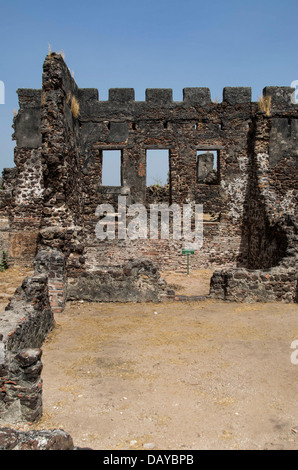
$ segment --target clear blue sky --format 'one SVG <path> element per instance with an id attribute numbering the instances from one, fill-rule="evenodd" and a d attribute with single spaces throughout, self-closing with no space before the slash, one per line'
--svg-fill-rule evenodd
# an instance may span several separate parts
<path id="1" fill-rule="evenodd" d="M 298 0 L 253 0 L 249 1 L 233 0 L 212 1 L 192 0 L 103 0 L 66 1 L 16 0 L 12 2 L 0 0 L 1 38 L 0 59 L 0 79 L 5 85 L 5 104 L 0 104 L 0 169 L 13 166 L 13 153 L 14 143 L 11 139 L 13 110 L 18 108 L 16 89 L 21 88 L 41 88 L 42 65 L 50 44 L 53 51 L 64 51 L 67 64 L 74 75 L 79 87 L 98 87 L 100 99 L 107 99 L 109 87 L 135 87 L 136 100 L 144 100 L 146 88 L 162 87 L 173 88 L 173 100 L 182 100 L 183 87 L 204 86 L 210 87 L 212 99 L 222 99 L 222 89 L 226 86 L 251 86 L 255 102 L 266 85 L 290 86 L 291 82 L 298 79 L 298 59 L 297 36 Z"/>

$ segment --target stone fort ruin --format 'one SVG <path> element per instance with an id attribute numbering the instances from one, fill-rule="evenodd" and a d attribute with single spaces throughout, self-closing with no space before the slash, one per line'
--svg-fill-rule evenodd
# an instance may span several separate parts
<path id="1" fill-rule="evenodd" d="M 52 53 L 46 57 L 43 68 L 42 90 L 18 89 L 19 109 L 13 123 L 15 140 L 14 169 L 4 169 L 0 194 L 0 248 L 7 254 L 9 265 L 34 267 L 34 275 L 24 280 L 0 318 L 0 415 L 11 421 L 33 421 L 41 415 L 41 344 L 53 325 L 55 314 L 62 313 L 66 300 L 84 299 L 91 301 L 158 301 L 175 299 L 175 295 L 160 276 L 159 270 L 185 270 L 186 257 L 182 255 L 183 240 L 142 238 L 130 239 L 108 238 L 99 241 L 94 230 L 99 220 L 96 209 L 102 203 L 116 206 L 119 195 L 125 197 L 128 205 L 142 204 L 149 210 L 151 204 L 202 204 L 204 209 L 203 244 L 190 259 L 194 268 L 211 267 L 215 270 L 210 283 L 210 297 L 226 301 L 297 302 L 297 204 L 298 106 L 292 101 L 293 89 L 289 87 L 265 87 L 260 103 L 251 101 L 251 89 L 246 87 L 224 87 L 222 102 L 213 103 L 208 88 L 184 88 L 182 102 L 173 102 L 171 89 L 147 89 L 145 101 L 135 101 L 133 89 L 110 89 L 108 101 L 100 101 L 96 89 L 82 89 L 78 87 L 61 55 Z M 168 179 L 164 186 L 146 184 L 148 151 L 164 149 L 168 154 Z M 103 163 L 111 150 L 119 152 L 120 186 L 103 185 Z"/>

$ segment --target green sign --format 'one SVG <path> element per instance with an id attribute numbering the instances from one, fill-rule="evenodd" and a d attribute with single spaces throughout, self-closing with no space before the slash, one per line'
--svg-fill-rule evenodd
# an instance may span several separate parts
<path id="1" fill-rule="evenodd" d="M 189 256 L 190 254 L 194 254 L 194 250 L 188 249 L 182 249 L 182 254 L 187 255 L 187 275 L 189 275 Z"/>
<path id="2" fill-rule="evenodd" d="M 182 254 L 194 254 L 194 250 L 186 249 L 182 249 Z"/>

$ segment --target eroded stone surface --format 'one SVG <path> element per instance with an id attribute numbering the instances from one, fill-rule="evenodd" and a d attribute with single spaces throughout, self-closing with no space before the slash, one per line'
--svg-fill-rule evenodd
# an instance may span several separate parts
<path id="1" fill-rule="evenodd" d="M 63 430 L 58 429 L 50 431 L 49 430 L 33 431 L 23 432 L 14 430 L 10 428 L 0 428 L 0 450 L 52 450 L 75 450 L 71 436 Z"/>

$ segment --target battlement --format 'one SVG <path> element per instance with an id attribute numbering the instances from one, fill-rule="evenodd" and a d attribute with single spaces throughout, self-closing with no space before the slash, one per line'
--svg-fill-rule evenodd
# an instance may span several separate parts
<path id="1" fill-rule="evenodd" d="M 82 102 L 94 102 L 120 104 L 118 105 L 137 103 L 145 103 L 149 105 L 158 105 L 163 106 L 177 104 L 195 105 L 204 106 L 212 104 L 210 89 L 205 87 L 187 87 L 183 89 L 183 102 L 173 100 L 173 90 L 170 88 L 149 88 L 145 90 L 145 101 L 135 101 L 135 88 L 113 88 L 109 89 L 108 100 L 100 100 L 98 89 L 94 88 L 79 88 L 79 97 Z M 251 87 L 224 87 L 222 97 L 222 102 L 232 106 L 239 105 L 247 105 L 254 103 L 251 99 L 252 95 L 252 91 Z M 294 89 L 290 87 L 274 87 L 270 86 L 263 89 L 263 97 L 271 96 L 272 100 L 275 104 L 286 105 L 291 105 L 291 99 Z M 221 103 L 212 103 L 216 105 Z"/>
<path id="2" fill-rule="evenodd" d="M 109 91 L 109 96 L 108 101 L 114 104 L 125 104 L 135 102 L 140 103 L 144 103 L 151 105 L 159 105 L 163 106 L 177 103 L 180 104 L 182 103 L 173 101 L 173 90 L 170 88 L 147 88 L 145 91 L 145 101 L 135 101 L 135 90 L 132 88 L 111 88 Z M 190 105 L 197 105 L 204 106 L 212 103 L 210 89 L 205 87 L 188 87 L 183 89 L 183 103 Z M 251 87 L 226 87 L 223 91 L 223 101 L 229 104 L 246 103 L 251 103 Z M 79 89 L 80 100 L 106 102 L 99 100 L 99 94 L 97 89 Z"/>
<path id="3" fill-rule="evenodd" d="M 235 106 L 239 105 L 244 106 L 249 106 L 257 103 L 252 100 L 252 91 L 251 87 L 238 86 L 237 87 L 227 86 L 223 88 L 222 95 L 222 101 L 212 102 L 210 89 L 206 87 L 185 87 L 183 90 L 183 101 L 173 101 L 173 88 L 147 88 L 145 91 L 145 100 L 135 100 L 135 92 L 134 88 L 110 88 L 108 92 L 108 100 L 100 100 L 98 88 L 79 88 L 72 76 L 63 58 L 60 54 L 52 53 L 45 59 L 43 70 L 43 91 L 47 93 L 47 74 L 51 71 L 50 73 L 55 75 L 55 88 L 60 87 L 66 94 L 70 93 L 77 96 L 82 106 L 97 104 L 105 106 L 110 105 L 110 106 L 145 105 L 149 108 L 158 106 L 163 107 L 173 107 L 177 106 L 190 107 L 194 106 L 209 107 L 213 105 Z M 287 86 L 268 86 L 263 89 L 263 97 L 271 97 L 271 104 L 274 109 L 295 106 L 292 100 L 295 89 Z M 20 108 L 35 108 L 39 107 L 42 96 L 41 90 L 23 89 L 17 91 L 19 98 Z"/>
<path id="4" fill-rule="evenodd" d="M 109 93 L 108 100 L 99 100 L 99 90 L 95 88 L 78 88 L 78 96 L 81 101 L 90 102 L 97 102 L 104 103 L 109 102 L 114 104 L 143 103 L 158 105 L 177 104 L 197 105 L 204 106 L 212 103 L 210 89 L 205 87 L 187 87 L 183 89 L 183 102 L 173 100 L 173 90 L 170 88 L 149 88 L 145 90 L 145 101 L 135 101 L 135 88 L 113 88 L 109 89 Z M 222 102 L 233 106 L 239 104 L 247 104 L 256 103 L 251 100 L 252 91 L 251 87 L 226 87 L 223 89 Z M 268 86 L 263 89 L 263 96 L 266 97 L 270 96 L 274 104 L 287 105 L 292 106 L 292 95 L 296 89 L 286 86 Z M 25 108 L 32 108 L 40 106 L 42 89 L 17 89 L 20 107 Z"/>
<path id="5" fill-rule="evenodd" d="M 54 53 L 46 57 L 43 68 L 43 89 L 18 89 L 20 111 L 14 119 L 14 138 L 20 148 L 37 148 L 41 145 L 43 132 L 47 132 L 48 126 L 41 126 L 42 109 L 47 109 L 47 102 L 52 103 L 55 94 L 55 102 L 63 102 L 68 126 L 73 126 L 73 118 L 71 110 L 71 101 L 74 96 L 79 102 L 78 120 L 81 124 L 80 132 L 82 139 L 83 152 L 88 154 L 91 147 L 95 144 L 100 148 L 118 145 L 130 147 L 135 145 L 134 138 L 143 139 L 145 148 L 168 148 L 177 144 L 173 140 L 175 133 L 180 132 L 192 140 L 192 147 L 200 149 L 215 149 L 226 145 L 231 136 L 223 132 L 234 127 L 234 122 L 237 117 L 236 130 L 242 129 L 247 133 L 251 119 L 259 110 L 258 103 L 252 101 L 252 87 L 223 87 L 222 101 L 212 101 L 210 89 L 206 87 L 184 87 L 182 101 L 173 101 L 173 88 L 146 88 L 144 101 L 135 100 L 135 88 L 109 88 L 108 100 L 101 100 L 97 88 L 79 88 L 61 56 Z M 263 89 L 263 98 L 271 98 L 263 102 L 270 102 L 270 117 L 282 117 L 285 113 L 297 119 L 298 107 L 291 101 L 295 89 L 290 87 L 268 86 Z M 268 115 L 268 108 L 263 113 Z"/>

